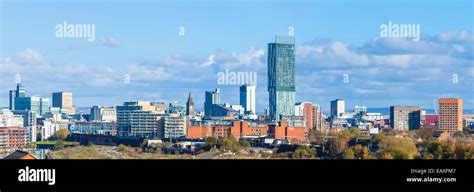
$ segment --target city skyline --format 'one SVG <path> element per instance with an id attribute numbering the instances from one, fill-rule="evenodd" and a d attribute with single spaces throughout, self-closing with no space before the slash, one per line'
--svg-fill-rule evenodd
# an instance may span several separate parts
<path id="1" fill-rule="evenodd" d="M 423 2 L 407 4 L 392 2 L 383 5 L 401 8 L 406 15 L 383 11 L 378 3 L 374 2 L 370 6 L 354 5 L 361 10 L 370 9 L 370 13 L 357 15 L 359 27 L 346 31 L 344 26 L 352 26 L 341 16 L 320 10 L 317 2 L 302 1 L 298 3 L 280 2 L 268 6 L 262 1 L 250 5 L 233 1 L 232 5 L 249 11 L 249 17 L 239 17 L 236 11 L 229 11 L 231 6 L 211 1 L 198 5 L 209 8 L 220 6 L 216 13 L 205 13 L 185 3 L 157 3 L 143 2 L 131 7 L 131 13 L 139 14 L 138 20 L 132 16 L 119 14 L 127 7 L 125 2 L 110 5 L 113 9 L 104 11 L 115 17 L 109 18 L 97 16 L 102 6 L 99 2 L 90 8 L 79 2 L 61 3 L 52 7 L 48 3 L 40 5 L 31 3 L 24 7 L 22 3 L 8 2 L 2 4 L 2 12 L 15 20 L 3 20 L 0 83 L 0 107 L 8 107 L 8 91 L 15 88 L 15 74 L 20 74 L 22 84 L 28 88 L 28 95 L 39 95 L 50 98 L 52 92 L 65 91 L 74 93 L 74 104 L 78 107 L 90 107 L 94 105 L 117 106 L 126 101 L 144 100 L 170 102 L 176 101 L 185 102 L 190 91 L 193 95 L 196 110 L 203 110 L 204 91 L 219 88 L 222 94 L 221 103 L 239 104 L 239 85 L 218 85 L 217 73 L 227 70 L 234 72 L 257 72 L 256 99 L 256 111 L 261 113 L 268 104 L 267 80 L 266 75 L 267 55 L 266 44 L 272 42 L 275 35 L 285 35 L 293 28 L 295 37 L 296 102 L 309 101 L 321 105 L 324 112 L 329 110 L 330 101 L 339 98 L 345 99 L 347 108 L 357 105 L 388 108 L 393 105 L 413 105 L 428 109 L 434 108 L 432 100 L 441 97 L 463 97 L 465 110 L 474 108 L 472 79 L 474 75 L 472 44 L 473 40 L 469 1 L 460 1 L 456 3 L 436 2 L 425 8 Z M 389 22 L 398 23 L 413 23 L 421 25 L 421 39 L 417 42 L 407 39 L 379 37 L 380 26 Z M 84 38 L 70 39 L 54 37 L 54 26 L 66 22 L 74 24 L 95 24 L 97 32 L 95 42 L 89 42 Z M 355 14 L 354 10 L 341 7 L 342 1 L 328 4 L 325 9 L 336 10 L 348 15 Z M 57 8 L 65 18 L 55 18 L 48 14 L 35 18 L 36 14 Z M 261 14 L 265 6 L 281 10 L 280 14 Z M 183 10 L 182 15 L 170 13 L 166 8 L 179 8 Z M 237 34 L 231 30 L 240 26 L 249 26 Z M 147 5 L 160 8 L 161 13 L 151 12 Z M 300 10 L 301 15 L 293 15 L 289 9 Z M 139 21 L 133 28 L 128 28 L 125 24 Z M 185 36 L 179 36 L 180 27 L 185 27 Z M 315 18 L 314 22 L 304 22 L 303 18 Z M 38 26 L 34 32 L 26 29 L 30 26 Z M 443 8 L 443 16 L 433 14 Z M 331 22 L 321 19 L 334 16 Z M 260 19 L 254 20 L 252 16 L 258 13 Z M 165 14 L 174 16 L 163 20 Z M 377 19 L 367 18 L 377 14 Z M 15 13 L 21 8 L 27 11 Z M 202 18 L 211 18 L 208 23 Z M 130 75 L 128 84 L 125 75 Z M 453 82 L 455 74 L 458 82 Z M 70 11 L 72 6 L 77 11 Z M 220 18 L 211 15 L 218 14 Z"/>

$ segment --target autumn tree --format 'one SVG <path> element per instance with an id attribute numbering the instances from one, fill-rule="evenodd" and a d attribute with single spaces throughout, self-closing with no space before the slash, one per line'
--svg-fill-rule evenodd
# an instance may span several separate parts
<path id="1" fill-rule="evenodd" d="M 382 136 L 380 142 L 378 143 L 379 151 L 379 158 L 384 158 L 405 159 L 413 159 L 419 156 L 419 154 L 418 149 L 417 149 L 415 144 L 410 139 L 406 138 L 391 136 Z"/>
<path id="2" fill-rule="evenodd" d="M 352 136 L 351 132 L 347 130 L 343 130 L 334 135 L 334 138 L 330 141 L 329 146 L 329 155 L 333 158 L 335 158 L 341 155 L 341 153 L 347 149 L 348 148 L 348 144 Z"/>
<path id="3" fill-rule="evenodd" d="M 294 152 L 293 152 L 291 157 L 294 158 L 312 158 L 316 157 L 316 154 L 314 150 L 305 145 L 299 145 Z"/>
<path id="4" fill-rule="evenodd" d="M 359 159 L 369 159 L 369 151 L 367 146 L 363 146 L 359 144 L 358 144 L 354 146 L 354 153 L 356 158 Z"/>
<path id="5" fill-rule="evenodd" d="M 66 139 L 69 134 L 69 132 L 67 128 L 62 128 L 64 129 L 60 129 L 53 134 L 53 139 L 56 140 L 62 140 Z"/>
<path id="6" fill-rule="evenodd" d="M 347 149 L 343 151 L 342 155 L 342 159 L 355 159 L 354 151 L 350 148 L 347 148 Z"/>

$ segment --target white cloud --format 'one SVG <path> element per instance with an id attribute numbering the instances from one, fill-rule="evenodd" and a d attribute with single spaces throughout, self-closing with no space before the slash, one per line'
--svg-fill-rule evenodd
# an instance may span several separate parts
<path id="1" fill-rule="evenodd" d="M 16 63 L 26 65 L 33 65 L 42 64 L 43 60 L 43 58 L 41 54 L 34 50 L 29 48 L 25 50 L 16 54 L 13 59 Z"/>
<path id="2" fill-rule="evenodd" d="M 340 57 L 341 58 L 346 62 L 351 64 L 363 66 L 367 66 L 369 63 L 369 58 L 364 54 L 360 54 L 356 53 L 353 51 L 348 49 L 346 45 L 340 42 L 334 42 L 330 47 L 331 51 L 333 51 L 336 57 Z"/>
<path id="3" fill-rule="evenodd" d="M 113 37 L 108 36 L 103 38 L 102 38 L 101 42 L 103 46 L 111 48 L 114 47 L 119 47 L 120 45 L 120 41 L 117 39 Z"/>
<path id="4" fill-rule="evenodd" d="M 214 60 L 215 56 L 216 55 L 212 54 L 210 56 L 209 54 L 208 60 L 201 64 L 200 67 L 207 67 L 212 65 L 216 62 Z"/>

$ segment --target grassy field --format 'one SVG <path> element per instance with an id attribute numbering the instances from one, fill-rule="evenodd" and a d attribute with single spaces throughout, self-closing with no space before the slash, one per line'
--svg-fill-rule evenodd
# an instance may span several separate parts
<path id="1" fill-rule="evenodd" d="M 63 149 L 56 151 L 52 151 L 48 156 L 54 159 L 191 159 L 194 158 L 190 155 L 173 155 L 163 154 L 159 151 L 153 152 L 142 152 L 140 148 L 128 147 L 106 146 L 99 146 L 94 145 L 90 146 L 85 146 L 67 147 Z"/>
<path id="2" fill-rule="evenodd" d="M 51 141 L 47 140 L 49 141 L 41 141 L 35 142 L 35 144 L 40 145 L 53 145 L 57 142 L 55 141 Z M 78 143 L 76 142 L 64 141 L 64 145 L 77 145 Z"/>

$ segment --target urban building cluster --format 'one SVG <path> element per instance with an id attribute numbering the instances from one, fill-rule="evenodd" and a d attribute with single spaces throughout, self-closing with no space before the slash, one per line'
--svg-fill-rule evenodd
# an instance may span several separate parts
<path id="1" fill-rule="evenodd" d="M 59 130 L 66 129 L 73 134 L 105 135 L 123 138 L 141 138 L 174 142 L 178 140 L 200 140 L 210 137 L 233 137 L 237 139 L 266 139 L 271 142 L 284 143 L 307 143 L 309 131 L 314 130 L 325 132 L 335 132 L 345 129 L 356 127 L 368 134 L 377 134 L 383 129 L 389 128 L 400 131 L 418 130 L 423 126 L 430 126 L 441 132 L 454 133 L 462 130 L 466 127 L 473 128 L 474 116 L 463 114 L 463 100 L 459 98 L 439 98 L 437 108 L 434 114 L 429 114 L 419 106 L 405 106 L 395 105 L 389 107 L 390 115 L 368 112 L 367 107 L 356 105 L 353 111 L 346 111 L 345 99 L 336 99 L 330 102 L 329 114 L 323 114 L 321 104 L 304 101 L 296 101 L 295 82 L 295 45 L 293 36 L 277 36 L 275 42 L 268 44 L 268 96 L 269 105 L 261 115 L 256 110 L 256 85 L 246 83 L 238 86 L 239 104 L 221 103 L 221 92 L 219 88 L 204 92 L 203 111 L 195 110 L 195 103 L 190 92 L 186 102 L 175 101 L 170 103 L 145 101 L 127 101 L 117 106 L 92 106 L 89 113 L 78 113 L 73 102 L 73 93 L 64 91 L 52 93 L 52 102 L 47 98 L 28 96 L 25 86 L 18 83 L 15 90 L 9 90 L 9 107 L 0 111 L 0 148 L 15 148 L 37 141 L 46 140 Z"/>

